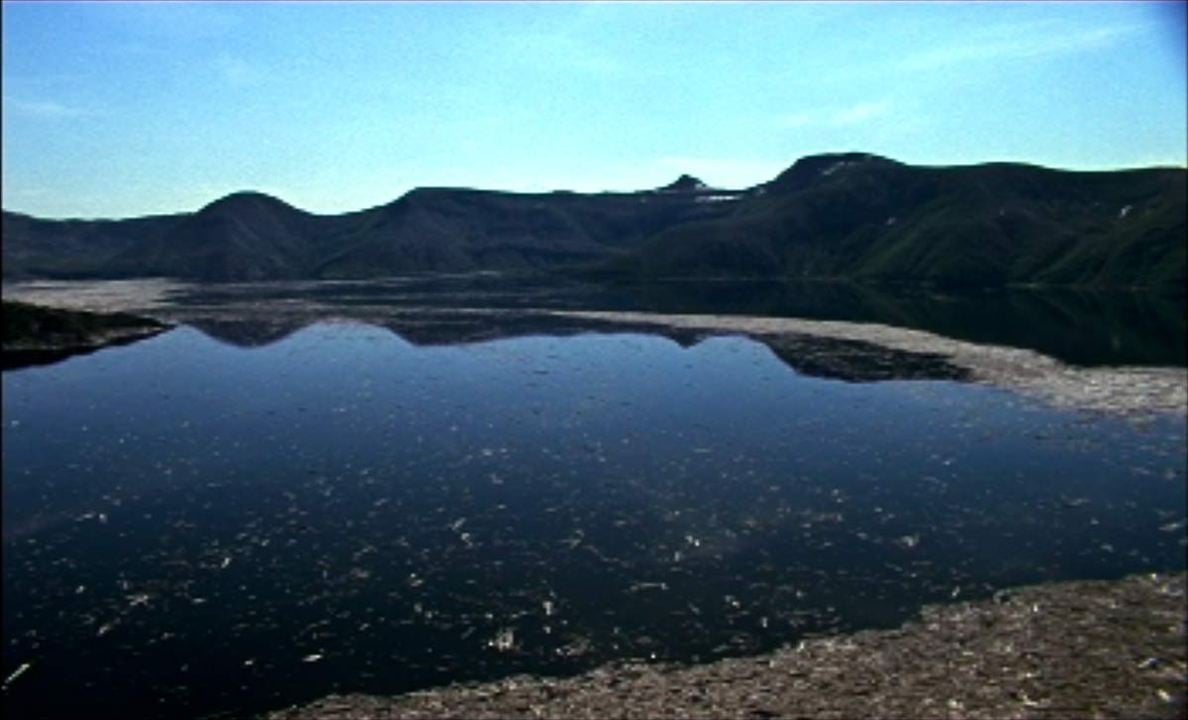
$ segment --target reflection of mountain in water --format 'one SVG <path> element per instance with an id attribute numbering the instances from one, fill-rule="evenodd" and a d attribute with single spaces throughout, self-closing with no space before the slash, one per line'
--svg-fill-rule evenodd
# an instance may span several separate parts
<path id="1" fill-rule="evenodd" d="M 183 306 L 206 305 L 218 308 L 232 302 L 265 300 L 292 309 L 295 297 L 318 303 L 329 312 L 344 312 L 350 317 L 388 307 L 393 314 L 407 308 L 540 308 L 770 316 L 871 323 L 916 329 L 971 342 L 1029 349 L 1078 366 L 1148 365 L 1181 366 L 1188 364 L 1184 341 L 1186 331 L 1185 296 L 1148 293 L 1012 290 L 965 293 L 943 293 L 844 283 L 700 281 L 594 284 L 539 277 L 472 275 L 410 277 L 374 282 L 340 283 L 281 283 L 272 285 L 199 287 L 181 301 Z"/>
<path id="2" fill-rule="evenodd" d="M 344 319 L 388 328 L 418 345 L 464 343 L 535 334 L 563 335 L 594 330 L 632 330 L 665 335 L 684 344 L 696 342 L 700 336 L 681 337 L 669 330 L 615 326 L 535 312 L 540 309 L 621 311 L 791 317 L 879 324 L 920 330 L 975 343 L 1030 349 L 1076 366 L 1185 366 L 1185 296 L 1179 295 L 1004 290 L 975 293 L 934 293 L 839 283 L 691 281 L 596 284 L 538 276 L 479 275 L 418 276 L 372 281 L 192 285 L 175 294 L 167 307 L 144 308 L 142 314 L 193 326 L 222 341 L 246 348 L 274 343 L 317 321 Z M 837 341 L 781 338 L 760 338 L 793 367 L 805 374 L 860 380 L 929 377 L 955 378 L 953 368 L 941 360 Z"/>
<path id="3" fill-rule="evenodd" d="M 864 342 L 803 335 L 775 338 L 757 338 L 769 346 L 778 358 L 802 375 L 858 382 L 869 382 L 893 380 L 969 380 L 969 371 L 951 363 L 943 356 L 931 353 L 919 353 L 887 348 Z"/>
<path id="4" fill-rule="evenodd" d="M 1110 293 L 1070 291 L 1001 290 L 972 293 L 935 293 L 843 283 L 721 282 L 671 282 L 620 286 L 618 298 L 606 308 L 659 312 L 764 315 L 883 324 L 925 331 L 960 340 L 1030 349 L 1075 365 L 1185 365 L 1188 361 L 1183 339 L 1186 331 L 1185 296 L 1120 292 Z"/>
<path id="5" fill-rule="evenodd" d="M 339 314 L 337 319 L 349 319 L 388 330 L 417 346 L 461 345 L 527 336 L 567 336 L 590 332 L 639 332 L 667 338 L 686 348 L 697 345 L 705 336 L 688 331 L 559 317 L 545 314 L 511 311 L 480 312 L 431 310 L 419 312 L 406 312 L 384 318 L 369 317 L 365 313 L 353 318 Z M 964 380 L 969 374 L 938 355 L 895 350 L 868 343 L 803 335 L 776 337 L 758 337 L 754 339 L 767 345 L 784 364 L 802 375 L 854 382 L 917 379 Z M 239 347 L 254 348 L 278 342 L 307 327 L 325 321 L 323 316 L 295 315 L 280 317 L 272 315 L 205 320 L 190 320 L 189 324 L 215 340 Z"/>
<path id="6" fill-rule="evenodd" d="M 137 336 L 114 340 L 102 346 L 86 347 L 75 347 L 62 349 L 30 350 L 4 352 L 0 361 L 0 368 L 4 371 L 51 365 L 72 358 L 92 354 L 104 349 L 137 343 L 146 336 Z"/>

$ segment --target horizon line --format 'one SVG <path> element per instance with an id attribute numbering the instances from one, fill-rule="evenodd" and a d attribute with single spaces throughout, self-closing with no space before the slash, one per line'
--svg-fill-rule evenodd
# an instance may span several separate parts
<path id="1" fill-rule="evenodd" d="M 165 211 L 115 217 L 49 216 L 1 207 L 0 212 L 10 215 L 18 215 L 37 220 L 91 222 L 117 222 L 127 220 L 162 217 L 193 215 L 216 203 L 238 195 L 257 195 L 269 198 L 308 215 L 329 217 L 370 211 L 396 202 L 419 190 L 496 193 L 508 195 L 546 196 L 560 193 L 585 196 L 635 194 L 660 191 L 664 186 L 630 189 L 607 189 L 592 191 L 581 191 L 562 188 L 547 190 L 509 190 L 462 185 L 428 185 L 412 187 L 387 202 L 358 208 L 327 212 L 311 211 L 288 202 L 279 195 L 257 189 L 247 188 L 233 190 L 217 197 L 192 210 Z M 909 163 L 875 153 L 863 151 L 828 151 L 801 156 L 774 177 L 746 187 L 732 188 L 707 185 L 703 192 L 723 192 L 744 193 L 772 182 L 781 174 L 805 159 L 835 156 L 864 156 L 868 159 L 884 160 L 909 167 L 931 169 L 966 168 L 995 165 L 1009 165 L 1029 167 L 1056 172 L 1085 174 L 1163 170 L 1188 170 L 1188 162 L 1096 168 L 1079 168 L 1059 167 L 1021 160 L 990 160 L 953 164 Z M 687 175 L 701 181 L 689 173 L 680 173 L 677 179 Z"/>

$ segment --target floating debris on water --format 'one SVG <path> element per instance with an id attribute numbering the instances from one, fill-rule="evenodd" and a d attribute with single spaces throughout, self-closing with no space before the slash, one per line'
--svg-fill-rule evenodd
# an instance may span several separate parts
<path id="1" fill-rule="evenodd" d="M 5 680 L 3 685 L 6 688 L 25 673 L 32 667 L 32 664 L 28 662 L 22 662 Z"/>
<path id="2" fill-rule="evenodd" d="M 126 386 L 119 402 L 55 369 L 105 374 L 120 354 L 5 376 L 5 402 L 19 408 L 25 423 L 5 447 L 5 490 L 6 654 L 37 660 L 34 676 L 11 689 L 83 687 L 102 712 L 175 717 L 213 715 L 233 707 L 264 712 L 294 687 L 291 662 L 269 655 L 290 642 L 307 651 L 300 691 L 327 694 L 354 684 L 397 693 L 505 672 L 573 672 L 630 657 L 680 663 L 761 652 L 838 630 L 908 619 L 925 599 L 976 600 L 1021 566 L 1054 578 L 1075 568 L 1110 574 L 1183 562 L 1183 487 L 1160 479 L 1170 465 L 1182 479 L 1183 420 L 1165 418 L 1139 431 L 1112 418 L 1074 416 L 983 387 L 957 383 L 840 383 L 797 372 L 764 345 L 738 336 L 677 343 L 654 334 L 593 334 L 425 346 L 381 329 L 343 324 L 313 327 L 251 351 L 251 361 L 188 328 L 158 339 L 173 363 L 144 360 L 145 381 Z M 216 683 L 201 667 L 230 668 L 244 683 Z M 37 406 L 54 389 L 71 392 L 69 408 Z M 528 376 L 544 351 L 556 355 L 546 376 Z M 53 426 L 60 435 L 38 439 L 29 429 Z M 126 686 L 104 683 L 116 669 L 128 676 Z M 78 674 L 61 674 L 63 648 Z M 182 413 L 194 420 L 185 434 L 176 432 Z M 177 368 L 214 375 L 198 383 Z M 171 658 L 185 658 L 192 669 L 183 676 Z M 1164 665 L 1134 670 L 1156 676 Z M 986 549 L 1008 547 L 1010 559 Z"/>
<path id="3" fill-rule="evenodd" d="M 900 537 L 895 540 L 895 544 L 906 549 L 912 549 L 919 545 L 920 541 L 920 537 L 918 533 L 911 535 L 905 535 Z"/>
<path id="4" fill-rule="evenodd" d="M 632 593 L 650 590 L 668 591 L 668 584 L 665 582 L 635 582 L 628 588 L 628 592 Z"/>
<path id="5" fill-rule="evenodd" d="M 500 631 L 492 638 L 487 643 L 488 647 L 492 648 L 500 652 L 507 652 L 515 649 L 515 638 L 514 629 L 507 628 Z"/>

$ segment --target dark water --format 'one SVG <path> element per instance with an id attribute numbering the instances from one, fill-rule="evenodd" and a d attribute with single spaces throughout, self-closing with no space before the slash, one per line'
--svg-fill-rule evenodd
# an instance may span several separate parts
<path id="1" fill-rule="evenodd" d="M 10 717 L 197 717 L 265 711 L 340 691 L 393 692 L 523 672 L 568 673 L 622 657 L 686 661 L 763 651 L 814 633 L 898 624 L 926 602 L 986 596 L 1002 586 L 1053 579 L 1108 577 L 1185 567 L 1185 419 L 1130 422 L 1051 409 L 1006 392 L 949 380 L 855 382 L 807 374 L 760 343 L 739 337 L 675 340 L 636 332 L 526 335 L 468 344 L 414 345 L 382 327 L 317 323 L 253 348 L 226 344 L 187 326 L 143 342 L 3 375 L 4 673 L 31 664 L 4 692 Z"/>

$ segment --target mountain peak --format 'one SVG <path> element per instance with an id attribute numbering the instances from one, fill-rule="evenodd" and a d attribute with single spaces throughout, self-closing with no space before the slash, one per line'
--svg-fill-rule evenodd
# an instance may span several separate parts
<path id="1" fill-rule="evenodd" d="M 789 168 L 767 184 L 775 188 L 796 189 L 805 187 L 844 168 L 853 166 L 880 167 L 900 165 L 900 163 L 875 154 L 860 152 L 843 152 L 839 153 L 828 153 L 806 156 L 799 159 Z"/>
<path id="2" fill-rule="evenodd" d="M 688 192 L 706 190 L 710 187 L 699 179 L 687 174 L 682 174 L 678 179 L 667 185 L 660 187 L 658 190 L 662 192 Z"/>
<path id="3" fill-rule="evenodd" d="M 294 209 L 282 200 L 273 196 L 264 193 L 253 191 L 237 191 L 216 200 L 203 207 L 201 211 L 220 210 L 231 208 L 241 209 L 248 208 L 261 208 L 266 207 L 275 208 L 280 207 L 288 209 Z"/>
<path id="4" fill-rule="evenodd" d="M 819 173 L 844 165 L 895 163 L 893 161 L 875 154 L 860 152 L 843 152 L 839 153 L 826 153 L 802 157 L 795 162 L 791 169 L 794 171 L 798 169 L 802 172 Z"/>

